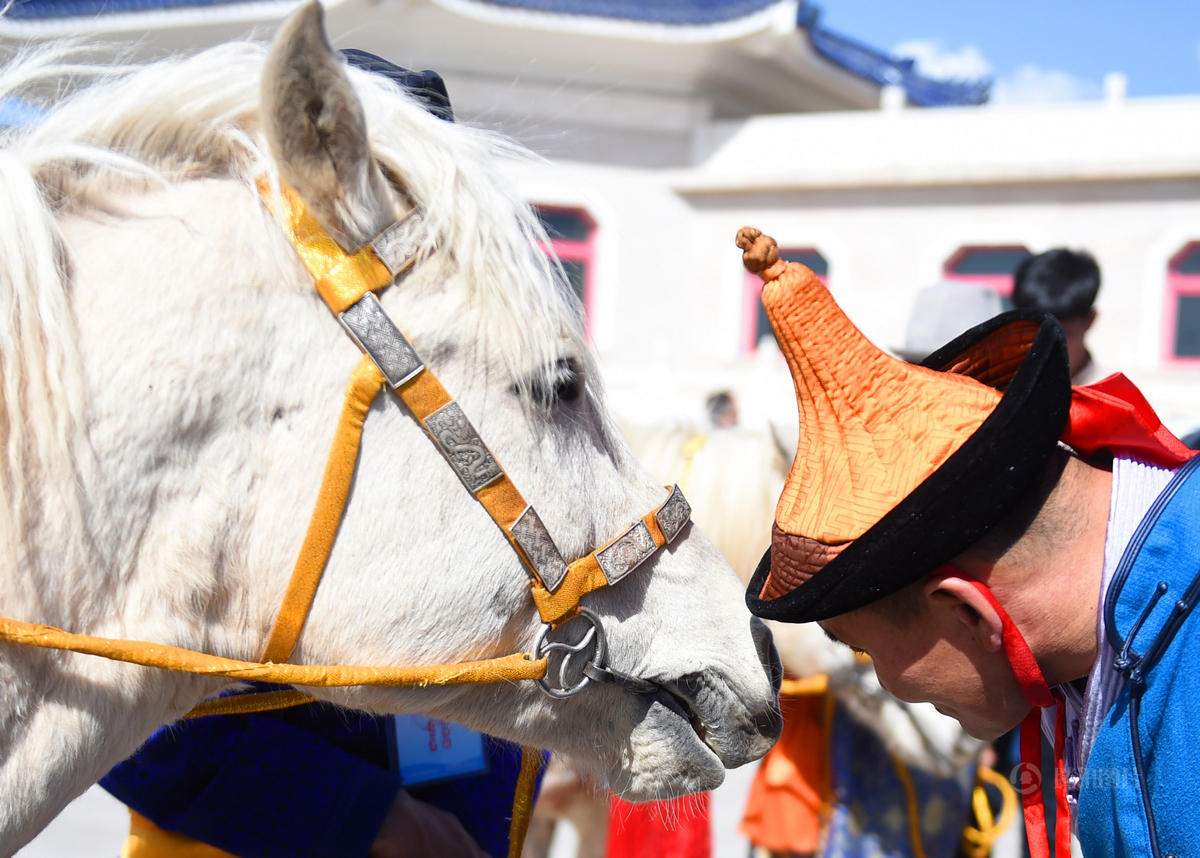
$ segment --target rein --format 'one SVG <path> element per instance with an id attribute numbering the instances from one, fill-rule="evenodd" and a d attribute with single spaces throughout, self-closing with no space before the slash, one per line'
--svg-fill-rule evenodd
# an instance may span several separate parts
<path id="1" fill-rule="evenodd" d="M 571 697 L 591 682 L 611 682 L 638 693 L 655 693 L 657 684 L 607 667 L 603 630 L 598 617 L 580 605 L 582 596 L 623 579 L 676 537 L 690 521 L 691 508 L 676 485 L 665 501 L 605 545 L 567 564 L 535 509 L 524 499 L 463 412 L 380 305 L 376 295 L 415 264 L 421 219 L 412 212 L 353 254 L 347 254 L 313 218 L 295 191 L 281 186 L 276 194 L 265 178 L 258 183 L 263 198 L 313 278 L 317 291 L 364 354 L 351 376 L 315 506 L 294 569 L 260 662 L 241 661 L 156 643 L 74 634 L 49 626 L 0 617 L 0 641 L 88 654 L 145 666 L 209 676 L 316 687 L 379 686 L 432 686 L 534 680 L 553 698 Z M 399 397 L 477 502 L 500 528 L 531 577 L 531 595 L 544 625 L 532 652 L 456 664 L 404 667 L 294 665 L 287 663 L 307 618 L 346 507 L 368 408 L 386 386 Z M 529 820 L 542 752 L 524 747 L 510 835 L 510 856 L 520 856 Z M 263 695 L 245 694 L 202 702 L 187 717 L 273 709 L 314 701 L 307 694 L 285 691 Z M 592 626 L 576 644 L 548 641 L 548 634 L 578 617 Z M 581 653 L 585 663 L 580 681 L 568 686 L 568 662 Z M 546 680 L 551 652 L 562 652 L 557 686 Z"/>

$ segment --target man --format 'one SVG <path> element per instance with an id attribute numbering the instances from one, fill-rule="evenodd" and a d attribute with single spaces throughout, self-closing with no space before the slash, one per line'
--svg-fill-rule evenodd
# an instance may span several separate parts
<path id="1" fill-rule="evenodd" d="M 1071 388 L 1065 338 L 1053 317 L 1020 311 L 999 316 L 958 337 L 914 368 L 883 353 L 856 330 L 811 271 L 779 260 L 773 240 L 750 228 L 738 233 L 747 267 L 764 276 L 763 302 L 795 380 L 802 428 L 797 454 L 777 507 L 771 547 L 748 586 L 747 603 L 758 616 L 790 622 L 818 621 L 829 635 L 872 657 L 880 682 L 902 700 L 931 702 L 981 738 L 994 738 L 1021 723 L 1023 760 L 1031 777 L 1023 796 L 1033 858 L 1050 854 L 1037 774 L 1043 710 L 1056 751 L 1056 848 L 1068 855 L 1072 812 L 1085 855 L 1198 855 L 1190 783 L 1200 752 L 1192 738 L 1200 633 L 1188 616 L 1199 592 L 1200 542 L 1191 535 L 1200 516 L 1200 459 L 1163 428 L 1138 391 L 1121 376 L 1091 388 Z"/>
<path id="2" fill-rule="evenodd" d="M 1066 337 L 1073 384 L 1088 384 L 1098 381 L 1106 375 L 1096 364 L 1085 343 L 1085 336 L 1096 320 L 1097 312 L 1093 307 L 1102 281 L 1099 268 L 1091 254 L 1061 248 L 1055 248 L 1023 260 L 1014 273 L 1012 303 L 1015 308 L 1048 312 L 1058 320 Z"/>

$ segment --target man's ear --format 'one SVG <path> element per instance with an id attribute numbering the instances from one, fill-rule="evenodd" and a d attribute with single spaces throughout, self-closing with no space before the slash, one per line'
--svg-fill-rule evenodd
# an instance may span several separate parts
<path id="1" fill-rule="evenodd" d="M 923 595 L 935 605 L 953 611 L 956 618 L 990 651 L 1000 651 L 1003 645 L 1003 624 L 1000 616 L 984 595 L 978 590 L 974 583 L 964 578 L 955 576 L 946 576 L 932 579 L 924 586 Z"/>

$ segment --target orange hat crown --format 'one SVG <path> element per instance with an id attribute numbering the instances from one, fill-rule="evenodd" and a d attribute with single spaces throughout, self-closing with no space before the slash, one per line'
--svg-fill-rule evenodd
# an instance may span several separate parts
<path id="1" fill-rule="evenodd" d="M 815 274 L 801 264 L 781 261 L 775 240 L 748 226 L 736 236 L 747 269 L 763 276 L 762 301 L 793 378 L 801 423 L 798 448 L 776 510 L 772 570 L 760 598 L 771 599 L 804 583 L 938 469 L 989 416 L 1002 396 L 998 391 L 969 377 L 937 372 L 900 361 L 878 348 L 850 321 Z"/>

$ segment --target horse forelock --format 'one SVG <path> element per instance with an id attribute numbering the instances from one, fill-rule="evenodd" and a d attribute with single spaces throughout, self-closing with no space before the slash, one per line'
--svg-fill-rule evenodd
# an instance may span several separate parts
<path id="1" fill-rule="evenodd" d="M 51 80 L 72 94 L 50 106 L 45 117 L 30 128 L 9 133 L 6 147 L 28 163 L 44 195 L 57 208 L 103 204 L 106 198 L 137 184 L 173 182 L 202 177 L 230 177 L 251 186 L 259 175 L 274 173 L 259 121 L 259 83 L 267 53 L 264 43 L 232 42 L 186 57 L 174 57 L 144 65 L 93 66 L 75 60 L 79 45 L 60 44 L 17 59 L 0 77 L 0 95 L 44 91 Z M 480 329 L 467 335 L 485 341 L 519 383 L 547 381 L 565 338 L 578 356 L 584 354 L 581 313 L 559 265 L 540 250 L 547 242 L 540 222 L 498 163 L 530 160 L 531 154 L 495 133 L 437 119 L 388 79 L 351 67 L 347 71 L 364 106 L 372 149 L 377 161 L 421 211 L 426 227 L 420 257 L 449 252 L 460 288 L 469 290 L 464 303 L 478 310 Z"/>

